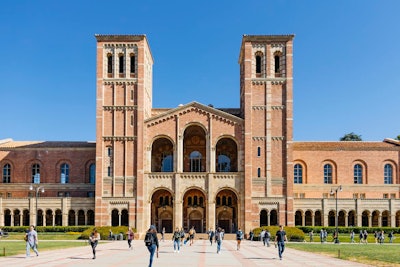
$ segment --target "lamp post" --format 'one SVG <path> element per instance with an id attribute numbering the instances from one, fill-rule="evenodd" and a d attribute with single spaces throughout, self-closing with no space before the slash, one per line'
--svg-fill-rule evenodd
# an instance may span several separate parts
<path id="1" fill-rule="evenodd" d="M 336 208 L 335 215 L 335 228 L 336 226 L 335 235 L 335 243 L 339 243 L 338 223 L 338 199 L 337 194 L 342 191 L 342 187 L 341 185 L 334 190 L 331 187 L 330 195 L 335 195 Z"/>
<path id="2" fill-rule="evenodd" d="M 36 216 L 36 220 L 35 225 L 36 227 L 38 223 L 38 196 L 40 192 L 43 193 L 44 193 L 44 187 L 42 186 L 34 186 L 31 184 L 29 188 L 30 191 L 34 191 L 35 193 L 35 198 L 36 214 L 35 212 Z"/>

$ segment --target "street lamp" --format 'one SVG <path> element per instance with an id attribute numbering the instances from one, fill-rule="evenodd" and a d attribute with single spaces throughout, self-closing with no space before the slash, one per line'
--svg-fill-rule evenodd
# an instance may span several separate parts
<path id="1" fill-rule="evenodd" d="M 44 193 L 44 187 L 42 186 L 34 186 L 31 184 L 29 188 L 30 191 L 34 191 L 35 192 L 35 196 L 36 214 L 35 212 L 36 216 L 36 220 L 35 225 L 36 227 L 38 223 L 38 196 L 40 192 L 43 193 Z"/>
<path id="2" fill-rule="evenodd" d="M 338 199 L 337 194 L 342 191 L 342 187 L 341 185 L 334 190 L 331 187 L 330 195 L 335 195 L 336 208 L 335 217 L 335 224 L 336 230 L 334 237 L 335 235 L 335 243 L 339 243 L 338 223 Z"/>

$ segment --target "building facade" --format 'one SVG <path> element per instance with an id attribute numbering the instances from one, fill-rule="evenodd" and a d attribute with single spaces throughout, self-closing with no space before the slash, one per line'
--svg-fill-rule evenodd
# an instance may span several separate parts
<path id="1" fill-rule="evenodd" d="M 96 35 L 97 44 L 96 143 L 50 142 L 18 142 L 4 139 L 0 144 L 0 166 L 2 170 L 2 182 L 0 186 L 0 225 L 28 225 L 38 216 L 37 225 L 130 225 L 143 232 L 152 224 L 171 233 L 175 227 L 188 228 L 194 226 L 197 232 L 205 232 L 207 228 L 223 227 L 228 234 L 240 227 L 246 231 L 264 225 L 315 225 L 334 226 L 337 213 L 339 226 L 400 226 L 399 176 L 400 142 L 390 139 L 379 142 L 293 142 L 293 35 L 244 35 L 239 53 L 240 81 L 240 108 L 219 108 L 194 102 L 172 108 L 152 108 L 152 77 L 153 57 L 146 35 Z M 38 184 L 37 167 L 41 171 Z M 41 186 L 47 190 L 41 194 Z M 28 189 L 32 183 L 33 191 Z"/>

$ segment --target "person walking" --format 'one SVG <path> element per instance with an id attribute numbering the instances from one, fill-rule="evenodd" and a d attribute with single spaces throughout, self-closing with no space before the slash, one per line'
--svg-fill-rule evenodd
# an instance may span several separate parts
<path id="1" fill-rule="evenodd" d="M 182 246 L 185 238 L 185 232 L 183 227 L 181 227 L 180 234 L 180 246 Z"/>
<path id="2" fill-rule="evenodd" d="M 210 240 L 210 244 L 212 247 L 213 239 L 215 234 L 213 230 L 210 228 L 208 232 L 209 242 Z"/>
<path id="3" fill-rule="evenodd" d="M 391 233 L 390 231 L 388 235 L 389 241 L 389 243 L 393 243 L 394 233 L 392 230 Z"/>
<path id="4" fill-rule="evenodd" d="M 215 241 L 217 244 L 217 254 L 220 254 L 221 252 L 222 238 L 223 240 L 222 235 L 222 231 L 221 227 L 218 227 L 215 233 Z"/>
<path id="5" fill-rule="evenodd" d="M 100 235 L 97 230 L 98 229 L 94 228 L 93 231 L 90 236 L 89 239 L 92 250 L 93 258 L 91 259 L 96 259 L 96 248 L 100 239 Z"/>
<path id="6" fill-rule="evenodd" d="M 161 238 L 164 243 L 165 239 L 165 237 L 164 239 L 165 235 L 165 227 L 163 227 L 162 230 L 161 234 Z"/>
<path id="7" fill-rule="evenodd" d="M 253 230 L 250 230 L 249 235 L 250 241 L 253 241 L 254 235 L 254 234 Z"/>
<path id="8" fill-rule="evenodd" d="M 174 248 L 174 253 L 178 252 L 179 254 L 180 252 L 180 238 L 181 234 L 179 229 L 177 226 L 175 231 L 174 231 L 172 239 Z"/>
<path id="9" fill-rule="evenodd" d="M 313 243 L 313 238 L 314 234 L 312 229 L 309 233 L 310 244 L 312 241 Z"/>
<path id="10" fill-rule="evenodd" d="M 133 249 L 132 245 L 132 241 L 134 238 L 134 233 L 131 227 L 129 227 L 127 233 L 126 232 L 127 236 L 127 239 L 128 245 L 130 249 Z"/>
<path id="11" fill-rule="evenodd" d="M 321 229 L 320 234 L 320 239 L 321 245 L 324 241 L 324 231 L 325 230 Z"/>
<path id="12" fill-rule="evenodd" d="M 194 226 L 192 226 L 192 227 L 189 231 L 189 237 L 190 247 L 194 242 L 194 240 L 196 232 Z"/>
<path id="13" fill-rule="evenodd" d="M 280 225 L 279 229 L 276 234 L 275 239 L 275 247 L 277 243 L 278 249 L 278 254 L 281 261 L 282 259 L 282 255 L 284 251 L 285 247 L 285 242 L 287 242 L 287 238 L 286 233 L 284 230 L 284 229 L 283 225 Z"/>
<path id="14" fill-rule="evenodd" d="M 267 246 L 268 247 L 270 247 L 270 243 L 271 235 L 270 231 L 267 229 L 265 233 L 265 238 Z"/>
<path id="15" fill-rule="evenodd" d="M 38 240 L 38 236 L 36 231 L 35 230 L 33 225 L 32 224 L 26 234 L 25 238 L 26 244 L 26 256 L 27 258 L 30 257 L 30 250 L 32 249 L 36 254 L 36 256 L 39 256 L 38 249 L 37 251 Z"/>
<path id="16" fill-rule="evenodd" d="M 350 234 L 350 243 L 355 243 L 355 239 L 354 241 L 355 235 L 354 230 L 352 230 Z"/>
<path id="17" fill-rule="evenodd" d="M 237 233 L 236 231 L 237 248 L 237 250 L 240 250 L 240 245 L 243 238 L 243 232 L 239 226 Z"/>
<path id="18" fill-rule="evenodd" d="M 156 227 L 153 225 L 151 225 L 146 233 L 145 238 L 145 244 L 150 254 L 149 265 L 149 267 L 152 267 L 153 259 L 154 259 L 154 255 L 155 253 L 158 259 L 159 246 L 159 242 L 158 240 Z"/>

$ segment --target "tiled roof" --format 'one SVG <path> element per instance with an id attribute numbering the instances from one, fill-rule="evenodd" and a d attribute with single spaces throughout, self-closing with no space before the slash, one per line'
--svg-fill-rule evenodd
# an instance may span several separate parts
<path id="1" fill-rule="evenodd" d="M 93 148 L 97 147 L 95 142 L 73 141 L 14 141 L 11 139 L 6 139 L 4 140 L 0 140 L 0 150 L 18 148 Z"/>
<path id="2" fill-rule="evenodd" d="M 317 142 L 313 141 L 307 142 L 293 142 L 293 150 L 301 151 L 308 150 L 312 151 L 313 150 L 331 151 L 343 150 L 354 151 L 377 150 L 385 150 L 400 151 L 400 142 L 395 143 L 391 142 L 387 142 L 386 140 L 382 142 L 352 141 L 325 141 Z"/>

